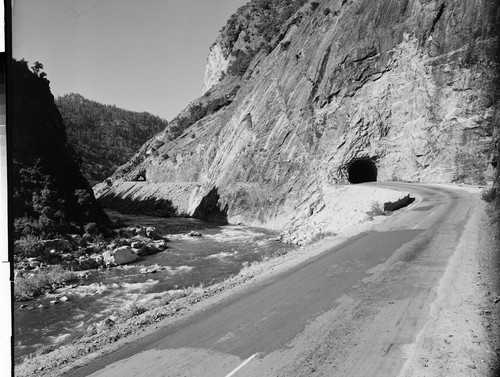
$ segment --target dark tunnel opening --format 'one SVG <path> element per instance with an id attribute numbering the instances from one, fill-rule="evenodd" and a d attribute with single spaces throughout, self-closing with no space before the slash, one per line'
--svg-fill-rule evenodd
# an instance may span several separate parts
<path id="1" fill-rule="evenodd" d="M 137 174 L 132 181 L 146 181 L 146 174 L 145 172 L 141 172 Z"/>
<path id="2" fill-rule="evenodd" d="M 377 168 L 375 162 L 371 158 L 367 157 L 365 158 L 359 158 L 351 161 L 348 167 L 348 178 L 349 182 L 354 184 L 358 183 L 369 182 L 377 181 Z"/>

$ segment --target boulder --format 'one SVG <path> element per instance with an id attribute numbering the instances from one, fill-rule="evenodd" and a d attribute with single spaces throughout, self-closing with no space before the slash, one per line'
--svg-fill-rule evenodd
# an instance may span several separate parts
<path id="1" fill-rule="evenodd" d="M 96 269 L 98 268 L 100 264 L 94 259 L 90 258 L 79 259 L 79 264 L 82 270 Z"/>
<path id="2" fill-rule="evenodd" d="M 126 238 L 132 238 L 135 234 L 135 230 L 137 229 L 133 227 L 129 227 L 129 228 L 120 229 L 119 232 L 119 236 Z"/>
<path id="3" fill-rule="evenodd" d="M 106 247 L 108 250 L 112 250 L 122 246 L 129 246 L 130 244 L 130 239 L 123 238 L 119 238 L 108 244 Z"/>
<path id="4" fill-rule="evenodd" d="M 135 249 L 140 249 L 146 244 L 141 240 L 137 240 L 139 241 L 133 241 L 130 246 Z"/>
<path id="5" fill-rule="evenodd" d="M 93 242 L 94 241 L 94 237 L 88 233 L 85 233 L 82 237 L 82 242 L 89 243 Z"/>
<path id="6" fill-rule="evenodd" d="M 135 235 L 144 236 L 146 236 L 146 228 L 142 226 L 137 225 L 134 229 L 135 233 Z"/>
<path id="7" fill-rule="evenodd" d="M 203 236 L 202 233 L 195 231 L 190 231 L 190 233 L 188 233 L 188 236 L 193 237 L 201 237 Z"/>
<path id="8" fill-rule="evenodd" d="M 137 254 L 128 246 L 122 246 L 113 250 L 104 252 L 103 255 L 105 265 L 108 266 L 121 265 L 133 262 L 139 258 Z"/>
<path id="9" fill-rule="evenodd" d="M 159 234 L 154 227 L 147 227 L 146 230 L 146 236 L 154 240 L 159 240 L 164 239 Z"/>
<path id="10" fill-rule="evenodd" d="M 158 240 L 149 244 L 149 245 L 153 245 L 161 251 L 163 251 L 168 248 L 167 243 L 165 240 Z"/>
<path id="11" fill-rule="evenodd" d="M 138 248 L 137 254 L 141 256 L 144 256 L 156 254 L 162 251 L 156 246 L 152 243 L 148 243 L 150 244 L 145 245 L 139 249 Z"/>

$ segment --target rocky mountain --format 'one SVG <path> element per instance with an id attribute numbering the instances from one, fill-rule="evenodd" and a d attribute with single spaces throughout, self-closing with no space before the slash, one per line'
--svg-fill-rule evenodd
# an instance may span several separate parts
<path id="1" fill-rule="evenodd" d="M 325 184 L 343 184 L 377 180 L 480 183 L 491 182 L 496 174 L 492 162 L 498 153 L 494 145 L 498 138 L 499 4 L 494 0 L 332 0 L 317 2 L 265 1 L 252 0 L 232 17 L 211 49 L 205 81 L 205 93 L 189 105 L 165 130 L 149 140 L 129 162 L 118 169 L 109 183 L 100 185 L 95 192 L 103 199 L 117 197 L 139 202 L 145 198 L 171 201 L 177 212 L 206 217 L 206 213 L 216 213 L 219 220 L 280 228 L 291 219 L 299 206 L 315 197 Z"/>
<path id="2" fill-rule="evenodd" d="M 8 81 L 9 97 L 9 154 L 12 159 L 10 172 L 11 196 L 11 212 L 14 222 L 15 239 L 24 236 L 51 237 L 58 234 L 77 230 L 90 222 L 105 224 L 110 222 L 96 201 L 91 187 L 80 171 L 74 150 L 69 146 L 62 118 L 56 106 L 42 65 L 38 62 L 30 69 L 26 61 L 13 61 L 8 65 L 9 71 Z"/>
<path id="3" fill-rule="evenodd" d="M 227 73 L 240 76 L 244 74 L 254 56 L 261 50 L 269 52 L 276 46 L 278 39 L 282 39 L 283 35 L 277 38 L 281 28 L 307 0 L 261 0 L 250 2 L 243 6 L 234 14 L 230 18 L 211 48 L 206 68 L 203 91 L 205 93 L 224 78 Z M 298 22 L 301 16 L 298 15 L 294 22 Z M 313 3 L 312 7 L 319 6 L 319 3 Z"/>
<path id="4" fill-rule="evenodd" d="M 87 180 L 92 183 L 98 183 L 113 174 L 117 167 L 127 162 L 147 140 L 168 126 L 167 121 L 146 112 L 138 112 L 122 109 L 112 105 L 106 105 L 87 99 L 79 94 L 71 93 L 56 98 L 55 102 L 63 118 L 69 142 L 81 158 L 81 165 L 82 171 Z"/>

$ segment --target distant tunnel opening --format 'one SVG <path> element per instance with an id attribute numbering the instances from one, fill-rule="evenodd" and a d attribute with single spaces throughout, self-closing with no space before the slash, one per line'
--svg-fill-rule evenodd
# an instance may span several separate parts
<path id="1" fill-rule="evenodd" d="M 354 184 L 366 182 L 370 182 L 377 181 L 377 168 L 375 162 L 371 158 L 368 157 L 356 159 L 350 162 L 348 166 L 348 178 L 349 182 Z"/>
<path id="2" fill-rule="evenodd" d="M 144 173 L 140 173 L 134 177 L 133 181 L 146 181 L 146 174 Z"/>

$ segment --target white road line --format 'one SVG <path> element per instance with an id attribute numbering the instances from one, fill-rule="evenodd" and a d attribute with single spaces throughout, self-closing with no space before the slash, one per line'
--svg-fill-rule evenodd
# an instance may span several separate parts
<path id="1" fill-rule="evenodd" d="M 251 356 L 226 376 L 226 377 L 230 377 L 234 375 L 236 373 L 248 363 L 255 357 L 259 354 L 257 353 Z"/>
<path id="2" fill-rule="evenodd" d="M 430 214 L 427 216 L 416 225 L 411 229 L 414 229 L 416 228 L 427 219 L 431 217 L 445 202 L 448 197 L 446 193 L 445 194 L 445 198 L 441 204 Z"/>

